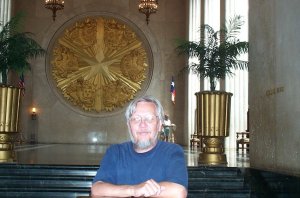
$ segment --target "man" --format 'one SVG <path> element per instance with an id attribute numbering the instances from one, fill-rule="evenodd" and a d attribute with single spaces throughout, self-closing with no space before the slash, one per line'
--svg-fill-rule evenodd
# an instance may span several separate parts
<path id="1" fill-rule="evenodd" d="M 169 138 L 171 135 L 171 127 L 174 127 L 175 130 L 176 125 L 171 123 L 171 120 L 170 120 L 168 115 L 166 113 L 164 116 L 163 131 L 165 137 L 165 141 L 169 142 Z"/>
<path id="2" fill-rule="evenodd" d="M 95 177 L 91 188 L 92 196 L 130 197 L 177 197 L 179 198 L 187 196 L 187 192 L 188 178 L 186 165 L 182 148 L 178 145 L 158 140 L 158 135 L 161 130 L 164 119 L 164 114 L 162 106 L 158 100 L 150 96 L 145 96 L 130 103 L 125 113 L 131 141 L 119 144 L 113 145 L 107 150 Z"/>

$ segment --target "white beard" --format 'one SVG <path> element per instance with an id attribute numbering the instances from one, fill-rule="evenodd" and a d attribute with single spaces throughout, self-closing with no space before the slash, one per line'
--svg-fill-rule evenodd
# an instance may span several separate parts
<path id="1" fill-rule="evenodd" d="M 147 140 L 139 141 L 134 140 L 134 139 L 131 133 L 130 132 L 130 136 L 132 143 L 133 143 L 135 148 L 141 150 L 147 149 L 156 144 L 158 138 L 158 134 L 157 132 L 155 136 L 152 140 L 152 138 Z"/>
<path id="2" fill-rule="evenodd" d="M 134 145 L 135 148 L 140 150 L 144 150 L 150 148 L 150 147 L 155 145 L 157 143 L 158 139 L 158 137 L 160 129 L 161 128 L 157 127 L 157 131 L 158 131 L 154 137 L 152 140 L 152 138 L 148 140 L 138 141 L 135 140 L 132 134 L 131 128 L 129 124 L 127 123 L 129 133 L 131 141 Z"/>

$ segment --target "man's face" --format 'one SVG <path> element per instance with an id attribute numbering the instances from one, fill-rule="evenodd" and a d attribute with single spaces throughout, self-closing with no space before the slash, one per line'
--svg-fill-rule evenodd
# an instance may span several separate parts
<path id="1" fill-rule="evenodd" d="M 158 117 L 156 113 L 155 106 L 153 103 L 149 102 L 139 102 L 136 107 L 135 111 L 132 115 L 129 121 L 129 126 L 131 135 L 131 139 L 132 141 L 135 145 L 135 150 L 138 152 L 146 152 L 150 150 L 156 145 L 157 141 L 158 133 L 161 129 L 162 124 Z"/>

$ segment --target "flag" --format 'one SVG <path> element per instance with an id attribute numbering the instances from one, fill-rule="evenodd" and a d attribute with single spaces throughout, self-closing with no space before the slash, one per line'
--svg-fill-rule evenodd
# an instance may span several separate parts
<path id="1" fill-rule="evenodd" d="M 25 84 L 24 77 L 23 73 L 22 73 L 19 78 L 19 84 L 18 82 L 19 87 L 21 90 L 22 96 L 26 95 L 25 94 Z"/>
<path id="2" fill-rule="evenodd" d="M 175 84 L 173 76 L 172 77 L 170 89 L 171 95 L 171 100 L 175 105 L 175 99 L 176 93 L 175 88 Z"/>

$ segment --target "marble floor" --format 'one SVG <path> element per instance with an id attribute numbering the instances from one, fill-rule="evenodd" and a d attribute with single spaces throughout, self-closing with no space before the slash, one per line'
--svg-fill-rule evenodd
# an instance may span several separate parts
<path id="1" fill-rule="evenodd" d="M 15 147 L 16 161 L 13 163 L 26 164 L 44 164 L 67 165 L 98 165 L 106 150 L 109 145 L 95 145 L 73 144 L 23 144 Z M 226 149 L 225 152 L 227 159 L 228 164 L 226 165 L 229 167 L 250 167 L 249 154 L 244 151 L 240 151 L 237 153 L 235 149 Z M 197 148 L 192 149 L 188 147 L 183 147 L 187 164 L 187 166 L 198 166 L 198 156 L 200 152 Z"/>

